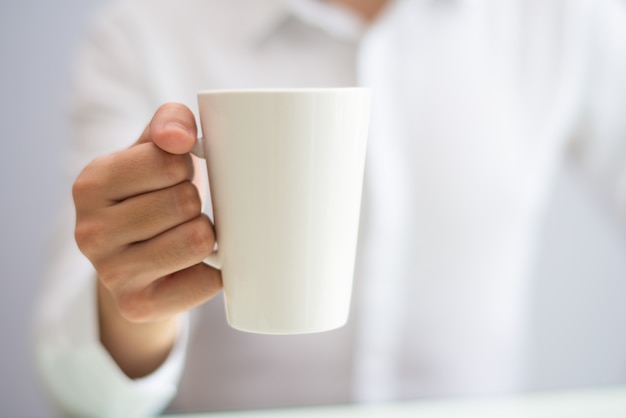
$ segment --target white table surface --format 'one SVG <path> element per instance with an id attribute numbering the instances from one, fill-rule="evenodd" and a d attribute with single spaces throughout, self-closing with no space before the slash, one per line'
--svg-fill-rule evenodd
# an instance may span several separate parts
<path id="1" fill-rule="evenodd" d="M 508 397 L 425 400 L 387 404 L 331 406 L 250 411 L 178 415 L 167 415 L 168 418 L 312 418 L 409 418 L 572 418 L 626 418 L 626 387 L 543 392 Z"/>

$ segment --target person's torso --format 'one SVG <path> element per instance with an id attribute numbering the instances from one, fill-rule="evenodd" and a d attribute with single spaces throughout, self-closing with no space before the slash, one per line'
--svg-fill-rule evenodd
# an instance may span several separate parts
<path id="1" fill-rule="evenodd" d="M 228 88 L 311 87 L 363 85 L 373 87 L 374 103 L 368 153 L 360 251 L 357 263 L 354 306 L 350 322 L 344 329 L 318 335 L 281 337 L 245 334 L 227 328 L 219 297 L 199 309 L 190 343 L 189 360 L 173 410 L 193 411 L 344 402 L 359 400 L 510 391 L 520 387 L 528 270 L 534 234 L 555 169 L 563 153 L 580 105 L 584 73 L 584 46 L 577 45 L 582 12 L 559 1 L 400 0 L 393 3 L 376 24 L 357 39 L 339 37 L 281 8 L 281 1 L 233 0 L 136 2 L 142 20 L 137 30 L 137 46 L 142 51 L 155 106 L 167 101 L 181 101 L 196 109 L 195 94 L 198 90 Z"/>

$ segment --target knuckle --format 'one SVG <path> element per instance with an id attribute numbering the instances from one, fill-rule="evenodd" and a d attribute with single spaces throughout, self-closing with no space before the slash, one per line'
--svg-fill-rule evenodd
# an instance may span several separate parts
<path id="1" fill-rule="evenodd" d="M 143 323 L 150 320 L 152 313 L 152 309 L 148 298 L 142 297 L 139 292 L 121 292 L 115 296 L 115 301 L 118 311 L 122 317 L 124 317 L 127 321 L 135 323 Z"/>
<path id="2" fill-rule="evenodd" d="M 76 242 L 80 250 L 87 255 L 93 255 L 97 254 L 99 249 L 106 240 L 108 233 L 108 229 L 106 223 L 96 220 L 84 221 L 85 220 L 77 222 L 74 233 Z"/>
<path id="3" fill-rule="evenodd" d="M 190 251 L 196 256 L 201 257 L 207 257 L 213 250 L 215 239 L 213 229 L 209 221 L 205 217 L 201 216 L 190 225 L 190 230 L 188 243 L 190 247 Z"/>
<path id="4" fill-rule="evenodd" d="M 201 212 L 201 203 L 198 191 L 194 184 L 188 181 L 187 181 L 180 184 L 176 189 L 176 194 L 175 199 L 178 209 L 183 217 L 188 218 L 192 218 L 198 216 Z"/>
<path id="5" fill-rule="evenodd" d="M 87 190 L 89 190 L 87 182 L 85 179 L 82 173 L 74 182 L 72 186 L 72 195 L 76 203 L 80 202 L 82 197 Z"/>
<path id="6" fill-rule="evenodd" d="M 86 167 L 81 172 L 75 180 L 72 186 L 72 194 L 75 202 L 80 202 L 84 199 L 86 195 L 90 195 L 94 192 L 102 188 L 103 184 L 103 177 L 98 175 L 96 166 L 100 164 L 96 159 Z"/>

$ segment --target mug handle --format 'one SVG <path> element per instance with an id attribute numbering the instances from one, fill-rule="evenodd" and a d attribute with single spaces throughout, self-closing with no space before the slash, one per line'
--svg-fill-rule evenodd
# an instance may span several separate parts
<path id="1" fill-rule="evenodd" d="M 209 266 L 219 270 L 221 270 L 223 265 L 223 259 L 218 250 L 216 249 L 208 256 L 202 261 Z M 201 137 L 196 139 L 196 142 L 192 148 L 191 153 L 199 158 L 206 159 L 206 156 L 204 151 L 203 138 Z"/>

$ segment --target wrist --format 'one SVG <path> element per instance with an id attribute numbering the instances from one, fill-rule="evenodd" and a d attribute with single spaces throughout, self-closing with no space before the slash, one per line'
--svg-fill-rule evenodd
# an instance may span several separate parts
<path id="1" fill-rule="evenodd" d="M 131 378 L 138 378 L 146 376 L 156 370 L 167 358 L 173 347 L 180 326 L 180 315 L 161 321 L 142 323 L 131 322 L 120 314 L 109 291 L 98 281 L 98 303 L 99 331 L 100 341 L 124 373 Z"/>

